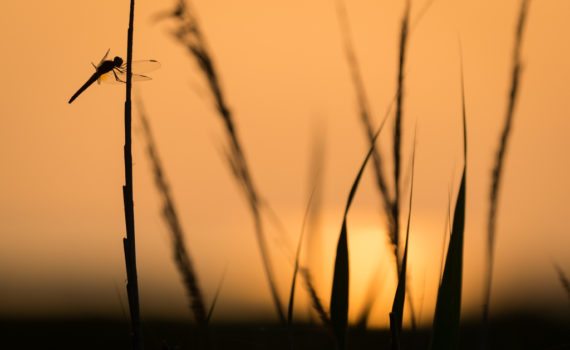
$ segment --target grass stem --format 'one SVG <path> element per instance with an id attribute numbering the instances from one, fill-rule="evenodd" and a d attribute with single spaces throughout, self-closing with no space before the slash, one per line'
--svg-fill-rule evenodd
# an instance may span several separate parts
<path id="1" fill-rule="evenodd" d="M 132 110 L 131 101 L 132 79 L 132 62 L 134 19 L 134 0 L 130 0 L 129 22 L 127 44 L 127 78 L 126 85 L 125 118 L 124 117 L 125 128 L 124 163 L 125 169 L 125 184 L 123 187 L 123 194 L 126 229 L 126 236 L 123 240 L 127 279 L 127 290 L 131 320 L 133 350 L 143 350 L 142 329 L 141 331 L 139 297 L 137 271 L 136 262 L 135 239 L 134 211 L 133 200 L 133 191 L 131 135 Z"/>

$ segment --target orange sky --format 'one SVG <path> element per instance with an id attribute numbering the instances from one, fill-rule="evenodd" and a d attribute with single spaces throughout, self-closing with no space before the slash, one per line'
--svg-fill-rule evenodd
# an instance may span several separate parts
<path id="1" fill-rule="evenodd" d="M 116 289 L 123 295 L 124 271 L 121 239 L 124 234 L 121 189 L 123 182 L 123 89 L 116 86 L 93 86 L 69 106 L 67 100 L 92 72 L 91 61 L 97 62 L 109 47 L 112 55 L 124 56 L 129 2 L 56 0 L 48 2 L 4 1 L 0 6 L 0 40 L 4 48 L 0 63 L 3 68 L 0 104 L 0 315 L 87 313 L 121 315 Z M 292 250 L 298 236 L 307 195 L 310 152 L 315 125 L 326 129 L 326 162 L 324 186 L 322 268 L 317 274 L 319 293 L 328 302 L 334 254 L 346 196 L 366 151 L 333 0 L 272 2 L 262 1 L 195 0 L 195 6 L 217 66 L 256 183 L 285 224 L 291 246 L 281 250 L 274 231 L 269 232 L 282 300 L 288 295 L 292 267 L 283 251 Z M 437 0 L 410 36 L 405 85 L 404 147 L 407 155 L 411 149 L 413 124 L 418 126 L 416 178 L 410 244 L 410 273 L 416 304 L 423 304 L 422 320 L 431 323 L 449 190 L 456 194 L 461 165 L 459 37 L 463 48 L 469 148 L 465 251 L 464 310 L 478 312 L 482 301 L 484 243 L 490 170 L 506 106 L 513 36 L 519 0 Z M 493 309 L 529 307 L 567 302 L 551 262 L 556 261 L 570 274 L 569 158 L 570 102 L 569 2 L 562 0 L 532 1 L 523 46 L 523 73 L 514 129 L 508 152 L 500 200 Z M 169 35 L 169 24 L 150 25 L 150 16 L 169 7 L 149 0 L 137 0 L 134 59 L 156 58 L 163 68 L 152 73 L 153 81 L 139 84 L 136 91 L 143 98 L 208 303 L 227 264 L 228 272 L 214 319 L 255 314 L 273 314 L 247 207 L 218 150 L 225 138 L 206 86 L 192 59 Z M 136 123 L 134 143 L 135 210 L 142 315 L 190 317 L 181 283 L 170 257 L 167 231 L 159 216 L 159 202 Z M 399 24 L 403 2 L 366 0 L 348 3 L 352 32 L 374 118 L 377 125 L 395 91 Z M 371 317 L 374 325 L 385 325 L 394 290 L 393 260 L 387 250 L 378 196 L 368 168 L 349 217 L 349 241 L 351 256 L 351 320 L 357 316 L 367 282 L 379 262 L 385 286 Z M 412 1 L 412 19 L 426 1 Z M 388 138 L 381 142 L 387 152 Z"/>

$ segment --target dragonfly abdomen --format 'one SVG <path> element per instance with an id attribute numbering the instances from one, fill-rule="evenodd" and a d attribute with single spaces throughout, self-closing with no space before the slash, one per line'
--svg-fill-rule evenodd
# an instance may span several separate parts
<path id="1" fill-rule="evenodd" d="M 100 74 L 96 73 L 95 72 L 89 79 L 82 87 L 78 89 L 76 93 L 71 97 L 68 103 L 70 103 L 71 104 L 76 98 L 99 78 Z"/>

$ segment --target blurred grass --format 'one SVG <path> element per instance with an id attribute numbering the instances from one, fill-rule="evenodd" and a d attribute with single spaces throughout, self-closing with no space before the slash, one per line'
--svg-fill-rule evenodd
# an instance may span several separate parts
<path id="1" fill-rule="evenodd" d="M 504 125 L 501 133 L 491 177 L 491 186 L 489 198 L 490 202 L 488 215 L 487 234 L 487 266 L 483 306 L 483 320 L 486 328 L 488 324 L 494 262 L 494 256 L 496 236 L 496 224 L 498 212 L 498 204 L 502 175 L 502 170 L 505 165 L 505 160 L 508 144 L 513 126 L 514 113 L 518 95 L 520 82 L 520 76 L 522 68 L 521 57 L 521 51 L 524 29 L 530 0 L 521 0 L 521 4 L 515 34 L 515 38 L 512 61 L 511 83 Z"/>
<path id="2" fill-rule="evenodd" d="M 173 258 L 186 290 L 189 300 L 190 309 L 193 313 L 194 317 L 198 324 L 205 326 L 206 322 L 206 312 L 201 289 L 198 281 L 198 277 L 193 265 L 191 257 L 185 243 L 185 235 L 180 222 L 178 215 L 162 165 L 151 129 L 150 124 L 141 100 L 139 99 L 137 108 L 145 138 L 147 154 L 151 164 L 156 187 L 162 198 L 162 215 L 168 227 L 172 244 L 172 254 Z"/>
<path id="3" fill-rule="evenodd" d="M 262 215 L 263 206 L 268 207 L 265 200 L 261 197 L 254 183 L 243 149 L 239 136 L 235 127 L 233 114 L 227 105 L 225 95 L 222 89 L 220 79 L 214 64 L 213 59 L 198 21 L 196 12 L 191 5 L 190 0 L 178 0 L 174 10 L 164 12 L 155 16 L 155 20 L 169 19 L 174 20 L 177 26 L 173 33 L 176 40 L 186 48 L 197 64 L 207 83 L 211 94 L 214 99 L 216 110 L 223 123 L 227 141 L 226 152 L 228 164 L 248 203 L 254 222 L 255 234 L 271 296 L 278 318 L 282 324 L 286 325 L 286 319 L 277 288 L 270 255 L 268 249 Z"/>

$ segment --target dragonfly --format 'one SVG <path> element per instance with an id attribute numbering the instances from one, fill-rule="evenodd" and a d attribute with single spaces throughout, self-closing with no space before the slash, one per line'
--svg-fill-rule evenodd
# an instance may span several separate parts
<path id="1" fill-rule="evenodd" d="M 68 103 L 72 103 L 76 98 L 95 82 L 99 84 L 102 82 L 109 83 L 126 83 L 127 69 L 127 65 L 122 58 L 117 56 L 110 60 L 106 60 L 110 50 L 109 48 L 98 65 L 92 64 L 95 69 L 95 71 L 85 84 L 79 88 L 75 94 L 71 97 Z M 138 60 L 132 62 L 132 81 L 140 81 L 151 80 L 151 78 L 145 75 L 139 74 L 152 71 L 160 68 L 160 63 L 155 60 Z"/>

